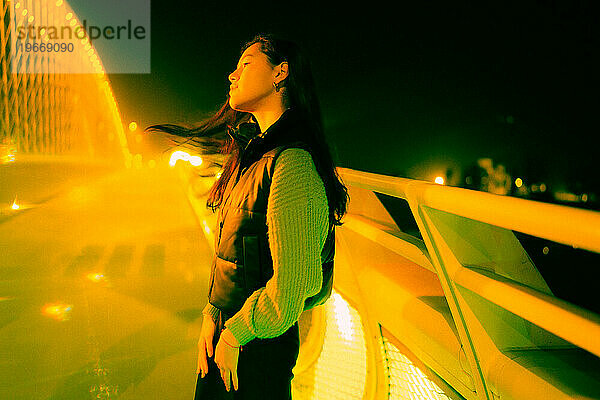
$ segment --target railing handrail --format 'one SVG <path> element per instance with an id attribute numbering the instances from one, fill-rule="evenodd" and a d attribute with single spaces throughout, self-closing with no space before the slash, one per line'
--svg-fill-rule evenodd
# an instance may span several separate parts
<path id="1" fill-rule="evenodd" d="M 463 217 L 568 245 L 595 252 L 600 254 L 600 212 L 518 198 L 435 184 L 423 181 L 375 174 L 339 167 L 338 171 L 345 183 L 380 193 L 407 200 L 406 189 L 410 187 L 412 193 L 416 193 L 419 204 Z"/>

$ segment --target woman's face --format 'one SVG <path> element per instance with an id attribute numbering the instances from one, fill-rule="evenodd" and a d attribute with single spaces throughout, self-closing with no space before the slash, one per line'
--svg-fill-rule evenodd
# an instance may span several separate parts
<path id="1" fill-rule="evenodd" d="M 230 97 L 229 102 L 231 108 L 239 111 L 248 112 L 260 111 L 271 104 L 274 99 L 275 93 L 273 83 L 282 79 L 279 76 L 281 69 L 281 65 L 274 67 L 268 60 L 266 55 L 260 51 L 260 43 L 255 43 L 246 49 L 241 56 L 236 69 L 228 76 L 231 83 L 229 93 Z"/>

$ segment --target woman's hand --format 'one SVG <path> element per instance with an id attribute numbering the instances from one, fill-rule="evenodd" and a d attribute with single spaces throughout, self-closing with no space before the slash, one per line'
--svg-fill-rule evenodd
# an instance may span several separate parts
<path id="1" fill-rule="evenodd" d="M 213 340 L 216 328 L 216 324 L 209 315 L 204 315 L 198 346 L 199 353 L 196 373 L 201 375 L 202 379 L 208 372 L 208 364 L 207 357 L 213 357 Z"/>
<path id="2" fill-rule="evenodd" d="M 231 378 L 233 382 L 233 386 L 236 391 L 238 390 L 238 383 L 237 368 L 240 348 L 238 342 L 233 335 L 227 328 L 222 332 L 216 347 L 215 358 L 215 362 L 220 370 L 222 379 L 228 392 L 230 391 L 231 384 L 230 379 Z"/>

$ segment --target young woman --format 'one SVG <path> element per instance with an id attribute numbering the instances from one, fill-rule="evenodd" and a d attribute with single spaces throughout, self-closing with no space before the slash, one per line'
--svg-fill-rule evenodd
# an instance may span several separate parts
<path id="1" fill-rule="evenodd" d="M 219 209 L 215 248 L 216 253 L 210 280 L 209 300 L 203 312 L 204 316 L 199 342 L 196 399 L 291 399 L 292 370 L 297 360 L 299 345 L 298 321 L 300 314 L 328 296 L 323 273 L 333 262 L 335 225 L 341 225 L 348 198 L 347 191 L 337 175 L 329 150 L 324 139 L 322 118 L 309 63 L 294 43 L 268 35 L 259 35 L 244 46 L 236 68 L 228 77 L 231 84 L 227 103 L 210 119 L 194 130 L 172 125 L 156 125 L 148 128 L 191 138 L 205 154 L 220 147 L 228 157 L 220 177 L 211 190 L 207 204 L 214 211 Z M 325 281 L 331 283 L 332 276 L 327 274 Z M 223 135 L 226 125 L 229 138 Z"/>

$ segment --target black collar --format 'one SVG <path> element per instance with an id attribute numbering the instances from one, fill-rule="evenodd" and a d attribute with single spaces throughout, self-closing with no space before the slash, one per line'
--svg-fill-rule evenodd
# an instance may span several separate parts
<path id="1" fill-rule="evenodd" d="M 241 169 L 244 169 L 259 159 L 267 152 L 279 146 L 291 143 L 298 142 L 307 143 L 307 138 L 309 134 L 310 125 L 300 112 L 294 109 L 287 109 L 265 132 L 261 132 L 257 123 L 251 122 L 246 122 L 239 124 L 237 128 L 229 132 L 232 137 L 239 142 L 241 149 Z"/>

